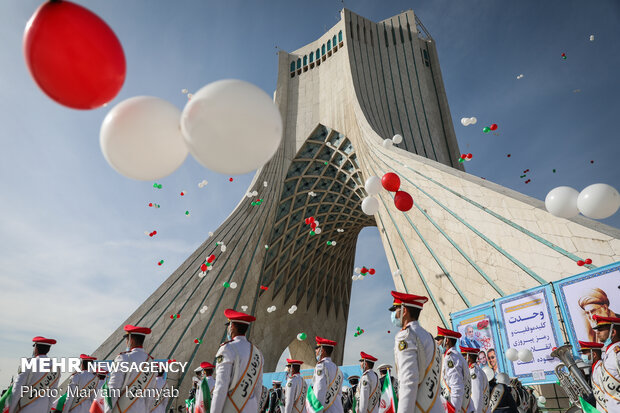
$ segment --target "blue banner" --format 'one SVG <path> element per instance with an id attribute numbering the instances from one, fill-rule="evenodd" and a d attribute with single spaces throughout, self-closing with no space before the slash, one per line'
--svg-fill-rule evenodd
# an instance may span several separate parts
<path id="1" fill-rule="evenodd" d="M 452 329 L 461 333 L 462 337 L 457 344 L 465 347 L 480 348 L 480 352 L 478 358 L 478 363 L 481 368 L 488 366 L 496 372 L 500 371 L 505 371 L 505 365 L 501 346 L 497 320 L 493 307 L 493 302 L 488 302 L 459 312 L 451 313 L 452 325 Z"/>
<path id="2" fill-rule="evenodd" d="M 620 316 L 620 261 L 612 264 L 582 273 L 553 283 L 560 310 L 570 343 L 573 347 L 575 357 L 579 356 L 578 351 L 579 347 L 578 340 L 589 342 L 603 342 L 592 328 L 596 324 L 592 317 L 596 314 L 602 316 Z"/>

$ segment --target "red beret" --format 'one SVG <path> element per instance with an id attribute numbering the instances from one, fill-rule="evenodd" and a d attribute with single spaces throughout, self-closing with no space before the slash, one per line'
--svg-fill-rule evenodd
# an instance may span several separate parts
<path id="1" fill-rule="evenodd" d="M 436 334 L 440 337 L 445 337 L 458 339 L 462 337 L 461 333 L 447 329 L 438 326 L 437 329 L 438 333 Z"/>
<path id="2" fill-rule="evenodd" d="M 287 365 L 301 365 L 305 362 L 298 360 L 292 359 L 288 359 L 287 357 L 286 362 L 287 360 Z"/>
<path id="3" fill-rule="evenodd" d="M 376 362 L 377 360 L 378 359 L 364 352 L 360 352 L 360 356 L 361 358 L 359 361 L 365 360 L 373 362 Z"/>
<path id="4" fill-rule="evenodd" d="M 602 343 L 590 342 L 578 341 L 579 344 L 581 348 L 580 351 L 595 349 L 599 349 L 603 348 L 604 345 Z"/>
<path id="5" fill-rule="evenodd" d="M 151 329 L 146 327 L 141 327 L 130 325 L 129 324 L 124 327 L 124 331 L 130 334 L 137 334 L 146 335 L 151 334 Z"/>
<path id="6" fill-rule="evenodd" d="M 253 316 L 249 315 L 245 313 L 240 312 L 230 309 L 226 309 L 225 311 L 224 309 L 224 314 L 227 319 L 232 322 L 236 322 L 245 324 L 249 324 L 257 319 Z"/>
<path id="7" fill-rule="evenodd" d="M 317 346 L 331 346 L 333 347 L 337 345 L 338 344 L 334 341 L 322 338 L 318 336 L 315 337 L 315 338 Z"/>
<path id="8" fill-rule="evenodd" d="M 200 364 L 200 368 L 205 369 L 214 369 L 215 367 L 214 365 L 208 362 L 203 362 Z"/>
<path id="9" fill-rule="evenodd" d="M 396 306 L 400 305 L 404 305 L 420 309 L 422 309 L 424 304 L 428 301 L 428 297 L 421 296 L 412 294 L 401 293 L 396 291 L 392 291 L 391 293 L 394 299 L 393 306 L 391 310 L 395 309 Z"/>
<path id="10" fill-rule="evenodd" d="M 37 336 L 32 339 L 32 341 L 35 343 L 43 344 L 52 345 L 56 344 L 58 342 L 54 339 L 49 339 L 41 336 Z"/>
<path id="11" fill-rule="evenodd" d="M 594 315 L 593 318 L 597 323 L 597 325 L 592 328 L 596 329 L 600 326 L 602 326 L 614 324 L 620 324 L 620 318 L 616 317 L 607 317 L 596 315 Z"/>
<path id="12" fill-rule="evenodd" d="M 460 352 L 463 353 L 472 354 L 477 355 L 480 351 L 480 349 L 479 348 L 475 348 L 459 346 L 460 348 Z"/>
<path id="13" fill-rule="evenodd" d="M 94 357 L 84 354 L 79 355 L 80 359 L 85 360 L 98 360 L 96 359 L 98 358 Z"/>

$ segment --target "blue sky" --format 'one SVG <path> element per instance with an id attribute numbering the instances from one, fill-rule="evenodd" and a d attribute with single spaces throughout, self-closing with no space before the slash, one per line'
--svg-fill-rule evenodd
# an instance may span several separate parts
<path id="1" fill-rule="evenodd" d="M 153 190 L 151 182 L 136 182 L 120 176 L 107 165 L 99 149 L 99 129 L 107 108 L 84 112 L 67 109 L 48 99 L 36 86 L 25 67 L 21 46 L 24 25 L 41 1 L 11 0 L 0 2 L 0 268 L 0 332 L 0 386 L 5 386 L 17 367 L 17 358 L 29 354 L 32 335 L 44 335 L 59 339 L 54 355 L 72 355 L 92 352 L 227 216 L 247 189 L 253 174 L 236 177 L 233 182 L 198 165 L 191 157 L 171 176 L 162 180 L 163 190 Z M 616 1 L 524 1 L 516 2 L 439 0 L 431 2 L 379 1 L 345 1 L 345 7 L 377 22 L 412 7 L 435 39 L 455 128 L 462 152 L 475 154 L 473 161 L 466 164 L 467 171 L 542 200 L 554 186 L 569 185 L 580 190 L 591 183 L 604 182 L 620 188 L 618 115 L 620 90 L 620 4 Z M 180 90 L 195 91 L 209 82 L 227 77 L 252 81 L 271 95 L 276 85 L 276 47 L 291 51 L 314 40 L 338 20 L 341 1 L 203 1 L 79 1 L 106 20 L 122 42 L 128 63 L 126 84 L 112 104 L 136 95 L 153 95 L 169 100 L 181 109 L 187 100 Z M 354 284 L 344 363 L 354 363 L 361 349 L 391 363 L 393 344 L 388 312 L 391 277 L 376 228 L 367 228 L 359 237 L 356 266 L 374 266 L 378 275 Z M 459 122 L 463 116 L 476 116 L 479 124 L 463 128 Z M 481 133 L 481 127 L 497 122 L 499 136 Z M 620 213 L 602 222 L 620 228 Z M 361 337 L 352 337 L 357 325 L 367 330 Z M 530 185 L 518 177 L 529 168 Z M 156 229 L 159 235 L 152 240 L 143 233 Z M 147 208 L 148 201 L 161 204 L 161 209 Z M 196 184 L 205 178 L 210 183 L 200 190 Z M 184 197 L 177 196 L 182 189 L 189 193 Z"/>

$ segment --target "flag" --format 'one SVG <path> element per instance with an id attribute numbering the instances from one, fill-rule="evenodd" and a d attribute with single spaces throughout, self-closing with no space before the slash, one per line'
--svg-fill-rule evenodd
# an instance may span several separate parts
<path id="1" fill-rule="evenodd" d="M 380 402 L 379 413 L 397 413 L 397 398 L 392 384 L 390 375 L 388 373 L 385 377 L 382 388 L 381 397 Z"/>
<path id="2" fill-rule="evenodd" d="M 579 397 L 580 401 L 581 407 L 584 413 L 601 413 L 600 411 L 586 401 L 581 397 Z"/>
<path id="3" fill-rule="evenodd" d="M 67 397 L 67 393 L 64 393 L 58 400 L 56 406 L 52 408 L 52 411 L 57 412 L 62 412 Z"/>
<path id="4" fill-rule="evenodd" d="M 210 410 L 211 401 L 211 397 L 209 388 L 208 383 L 206 378 L 203 378 L 201 382 L 199 390 L 197 393 L 195 401 L 195 413 L 208 413 Z"/>
<path id="5" fill-rule="evenodd" d="M 313 390 L 312 386 L 308 386 L 308 389 L 306 397 L 306 408 L 308 412 L 309 413 L 317 413 L 323 410 L 325 408 L 317 398 Z"/>
<path id="6" fill-rule="evenodd" d="M 107 379 L 100 390 L 100 396 L 96 397 L 89 409 L 89 413 L 104 413 L 112 411 L 112 406 L 108 384 Z"/>
<path id="7" fill-rule="evenodd" d="M 0 412 L 3 413 L 8 413 L 10 405 L 11 399 L 12 389 L 12 385 L 11 385 L 0 399 Z"/>

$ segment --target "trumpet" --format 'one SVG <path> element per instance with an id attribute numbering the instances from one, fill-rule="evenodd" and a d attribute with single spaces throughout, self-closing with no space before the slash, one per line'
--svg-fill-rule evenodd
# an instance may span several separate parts
<path id="1" fill-rule="evenodd" d="M 572 355 L 572 347 L 569 345 L 564 345 L 551 352 L 551 356 L 559 359 L 563 362 L 556 366 L 555 371 L 562 388 L 567 395 L 572 406 L 569 411 L 573 412 L 581 411 L 579 397 L 586 399 L 592 397 L 592 389 L 583 376 Z"/>

